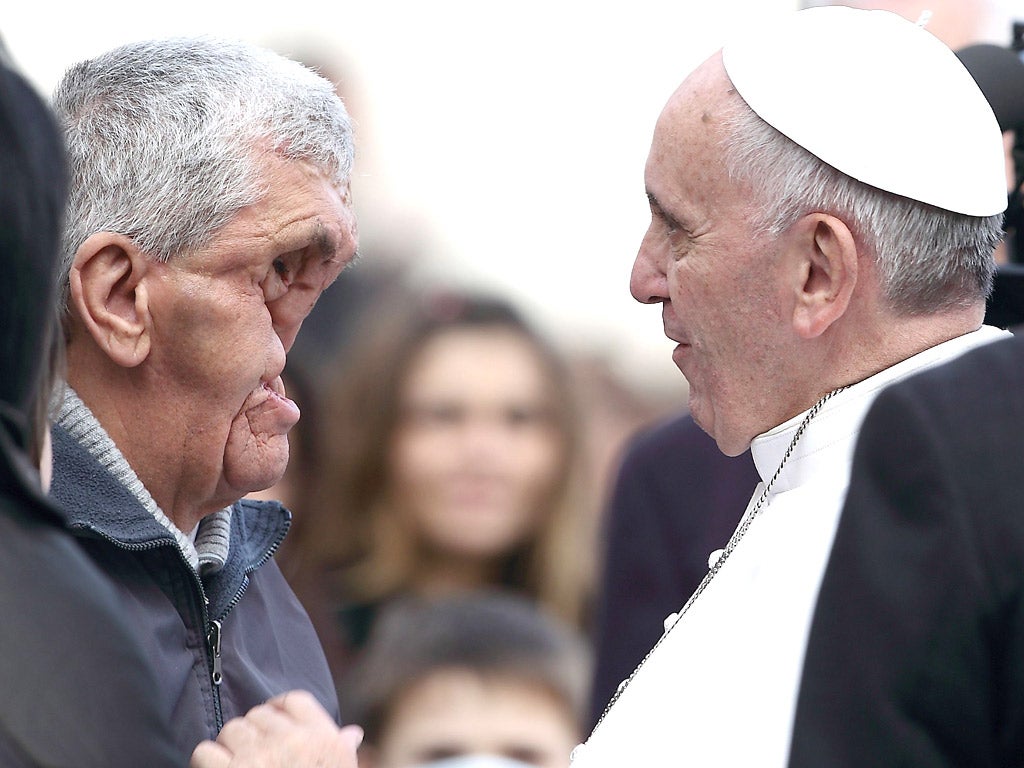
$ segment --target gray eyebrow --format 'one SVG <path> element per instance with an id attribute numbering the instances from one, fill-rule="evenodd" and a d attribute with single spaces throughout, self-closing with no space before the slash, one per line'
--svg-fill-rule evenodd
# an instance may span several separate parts
<path id="1" fill-rule="evenodd" d="M 668 213 L 658 200 L 656 196 L 650 190 L 646 190 L 646 195 L 650 205 L 657 215 L 670 225 L 673 229 L 685 230 L 682 224 L 675 217 Z"/>

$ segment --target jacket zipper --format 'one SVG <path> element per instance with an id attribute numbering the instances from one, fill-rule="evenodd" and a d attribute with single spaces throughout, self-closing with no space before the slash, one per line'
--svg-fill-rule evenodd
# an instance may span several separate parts
<path id="1" fill-rule="evenodd" d="M 211 691 L 213 700 L 216 730 L 218 733 L 223 727 L 224 723 L 222 706 L 219 687 L 223 681 L 221 651 L 223 618 L 240 599 L 245 587 L 245 582 L 227 610 L 221 615 L 221 620 L 214 621 L 209 618 L 209 601 L 199 575 L 189 566 L 200 595 L 200 615 L 203 628 L 209 628 L 206 632 L 209 674 L 213 685 Z M 130 544 L 114 538 L 90 525 L 77 524 L 68 527 L 74 530 L 85 532 L 103 539 L 123 550 L 137 552 L 152 550 L 167 546 L 173 547 L 184 561 L 184 557 L 173 538 L 161 538 L 138 544 Z M 269 555 L 262 560 L 261 564 L 266 562 L 286 536 L 281 535 Z"/>
<path id="2" fill-rule="evenodd" d="M 249 575 L 260 568 L 268 562 L 280 547 L 287 535 L 290 525 L 286 525 L 273 543 L 261 557 L 246 567 L 243 573 L 244 577 L 240 587 L 215 622 L 218 626 L 218 633 L 222 632 L 222 625 L 227 616 L 240 601 L 246 591 L 249 581 Z"/>
<path id="3" fill-rule="evenodd" d="M 211 678 L 214 686 L 219 686 L 223 680 L 221 652 L 221 637 L 222 625 L 220 621 L 213 619 L 210 623 L 210 631 L 207 637 L 211 652 L 213 663 Z"/>
<path id="4" fill-rule="evenodd" d="M 209 601 L 205 597 L 205 591 L 197 574 L 196 579 L 204 599 L 204 620 L 211 627 L 207 636 L 207 642 L 212 662 L 211 675 L 217 721 L 218 731 L 223 727 L 223 716 L 219 691 L 219 687 L 223 681 L 222 659 L 221 654 L 223 635 L 223 623 L 228 615 L 239 602 L 247 589 L 250 574 L 268 562 L 284 541 L 290 526 L 285 526 L 283 530 L 261 558 L 247 566 L 243 574 L 244 578 L 239 588 L 218 618 L 212 620 L 208 618 Z"/>
<path id="5" fill-rule="evenodd" d="M 221 652 L 222 638 L 222 622 L 211 620 L 209 613 L 209 601 L 198 573 L 190 568 L 201 598 L 201 614 L 202 626 L 206 629 L 207 651 L 209 656 L 208 669 L 212 685 L 211 692 L 213 700 L 216 729 L 218 734 L 224 725 L 224 721 L 220 690 L 220 686 L 223 680 Z"/>
<path id="6" fill-rule="evenodd" d="M 212 691 L 216 728 L 218 732 L 223 728 L 224 722 L 220 691 L 220 687 L 223 682 L 222 654 L 223 624 L 227 616 L 240 601 L 247 588 L 250 574 L 268 562 L 280 547 L 290 528 L 290 521 L 278 535 L 273 543 L 259 559 L 247 566 L 244 572 L 244 579 L 240 587 L 217 619 L 211 619 L 209 613 L 209 601 L 199 575 L 190 567 L 201 598 L 201 618 L 203 627 L 208 629 L 206 633 L 207 646 L 206 650 L 209 656 L 208 668 L 212 684 Z M 173 546 L 184 560 L 184 556 L 173 539 L 163 538 L 140 544 L 129 544 L 113 538 L 107 534 L 87 525 L 78 527 L 104 539 L 124 550 L 139 551 L 154 549 L 164 546 Z"/>

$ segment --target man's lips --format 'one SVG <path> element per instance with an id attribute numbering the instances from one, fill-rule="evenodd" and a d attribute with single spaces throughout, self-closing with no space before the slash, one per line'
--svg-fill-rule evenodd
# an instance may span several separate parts
<path id="1" fill-rule="evenodd" d="M 665 335 L 670 341 L 676 342 L 677 345 L 683 347 L 687 347 L 691 346 L 689 342 L 685 340 L 682 334 L 675 334 L 666 330 Z"/>
<path id="2" fill-rule="evenodd" d="M 261 382 L 261 387 L 274 395 L 286 398 L 286 390 L 280 374 L 269 380 Z"/>
<path id="3" fill-rule="evenodd" d="M 284 387 L 279 376 L 270 382 L 263 382 L 249 397 L 246 405 L 243 409 L 253 434 L 286 434 L 298 421 L 301 415 L 298 406 L 284 394 Z"/>
<path id="4" fill-rule="evenodd" d="M 677 331 L 675 321 L 669 322 L 669 318 L 663 317 L 663 332 L 666 338 L 679 344 L 689 346 L 689 343 L 686 339 L 687 334 L 681 329 Z"/>

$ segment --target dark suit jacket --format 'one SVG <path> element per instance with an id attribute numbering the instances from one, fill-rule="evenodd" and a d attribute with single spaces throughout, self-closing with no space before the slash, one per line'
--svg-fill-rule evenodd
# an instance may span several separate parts
<path id="1" fill-rule="evenodd" d="M 604 568 L 596 609 L 596 662 L 592 698 L 592 724 L 598 718 L 621 680 L 627 676 L 661 636 L 666 615 L 679 610 L 707 572 L 709 553 L 726 545 L 759 479 L 749 452 L 738 458 L 727 458 L 687 414 L 652 428 L 634 439 L 624 456 L 604 523 Z"/>
<path id="2" fill-rule="evenodd" d="M 794 768 L 859 766 L 1024 766 L 1024 497 L 1024 338 L 1017 337 L 975 350 L 957 360 L 885 390 L 869 412 L 856 449 L 850 487 L 813 620 L 794 726 L 790 765 Z"/>

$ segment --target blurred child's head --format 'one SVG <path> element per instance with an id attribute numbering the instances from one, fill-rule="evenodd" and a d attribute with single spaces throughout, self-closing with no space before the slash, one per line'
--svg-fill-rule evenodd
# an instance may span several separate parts
<path id="1" fill-rule="evenodd" d="M 411 599 L 395 602 L 379 619 L 362 660 L 342 687 L 346 720 L 361 724 L 367 732 L 360 764 L 375 768 L 409 768 L 422 765 L 489 766 L 515 765 L 552 767 L 566 765 L 571 748 L 580 741 L 588 678 L 588 655 L 582 639 L 566 626 L 540 612 L 535 605 L 519 597 L 488 591 L 433 600 Z"/>

